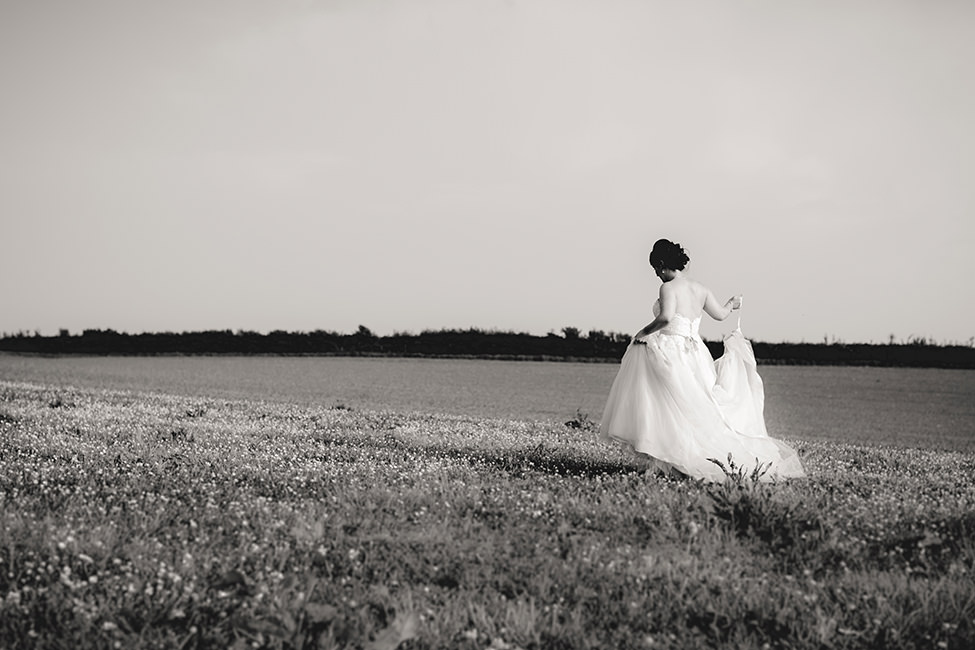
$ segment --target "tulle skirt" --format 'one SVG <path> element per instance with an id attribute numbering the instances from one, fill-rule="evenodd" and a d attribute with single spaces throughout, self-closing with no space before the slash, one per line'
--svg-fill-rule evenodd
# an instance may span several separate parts
<path id="1" fill-rule="evenodd" d="M 725 480 L 726 474 L 716 461 L 731 469 L 728 461 L 750 473 L 757 468 L 765 470 L 762 481 L 805 476 L 796 451 L 783 442 L 769 437 L 764 420 L 764 389 L 750 344 L 738 330 L 725 340 L 723 356 L 715 363 L 701 337 L 658 332 L 647 337 L 646 344 L 631 344 L 623 356 L 618 374 L 612 386 L 600 424 L 600 438 L 624 442 L 640 455 L 645 455 L 659 468 L 666 471 L 676 470 L 693 478 L 714 481 Z"/>

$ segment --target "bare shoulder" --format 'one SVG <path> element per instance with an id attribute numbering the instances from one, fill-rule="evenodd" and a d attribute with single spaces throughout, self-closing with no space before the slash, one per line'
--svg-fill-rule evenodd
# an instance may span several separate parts
<path id="1" fill-rule="evenodd" d="M 674 282 L 672 281 L 670 282 L 664 282 L 660 284 L 659 293 L 660 297 L 669 296 L 674 296 L 677 289 Z"/>

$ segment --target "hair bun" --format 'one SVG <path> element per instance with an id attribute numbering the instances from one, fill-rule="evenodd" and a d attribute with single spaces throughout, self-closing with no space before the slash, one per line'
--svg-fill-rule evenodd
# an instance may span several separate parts
<path id="1" fill-rule="evenodd" d="M 689 261 L 689 257 L 684 250 L 682 246 L 667 239 L 661 239 L 656 241 L 650 254 L 649 259 L 650 264 L 655 268 L 666 268 L 674 270 L 683 270 Z"/>

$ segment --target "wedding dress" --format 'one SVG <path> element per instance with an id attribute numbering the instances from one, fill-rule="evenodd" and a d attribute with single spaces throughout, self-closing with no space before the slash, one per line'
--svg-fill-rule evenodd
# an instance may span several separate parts
<path id="1" fill-rule="evenodd" d="M 693 320 L 676 313 L 666 327 L 646 337 L 645 344 L 631 343 L 625 353 L 608 397 L 600 425 L 600 438 L 625 442 L 638 454 L 647 456 L 663 471 L 674 469 L 693 478 L 722 482 L 727 474 L 709 458 L 720 461 L 730 470 L 729 460 L 749 473 L 758 466 L 766 470 L 760 480 L 772 480 L 805 476 L 796 452 L 784 442 L 769 437 L 764 420 L 764 389 L 751 345 L 738 328 L 724 340 L 724 354 L 715 362 L 699 334 L 700 316 Z"/>

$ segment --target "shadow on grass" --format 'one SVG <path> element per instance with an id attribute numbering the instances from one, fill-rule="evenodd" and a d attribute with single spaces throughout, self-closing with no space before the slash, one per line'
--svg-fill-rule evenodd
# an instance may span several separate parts
<path id="1" fill-rule="evenodd" d="M 492 450 L 475 447 L 459 447 L 442 444 L 424 445 L 405 441 L 385 430 L 363 431 L 362 435 L 352 437 L 346 435 L 319 437 L 319 440 L 335 446 L 368 448 L 417 454 L 427 458 L 444 458 L 473 465 L 482 465 L 492 467 L 509 474 L 518 476 L 530 473 L 542 473 L 554 475 L 592 478 L 598 476 L 643 474 L 648 466 L 639 462 L 619 463 L 593 459 L 574 451 L 547 447 L 542 443 L 532 447 L 511 447 Z"/>
<path id="2" fill-rule="evenodd" d="M 450 449 L 444 450 L 444 455 L 458 459 L 469 457 L 508 473 L 517 475 L 532 472 L 540 472 L 554 475 L 592 478 L 597 476 L 641 474 L 645 471 L 644 467 L 634 464 L 613 463 L 594 460 L 574 453 L 547 449 L 541 444 L 528 450 L 507 450 L 497 453 L 487 453 L 482 450 L 473 450 L 469 452 L 460 452 Z"/>
<path id="3" fill-rule="evenodd" d="M 975 513 L 968 512 L 960 514 L 931 519 L 919 519 L 903 522 L 884 537 L 868 544 L 865 555 L 871 565 L 887 570 L 910 567 L 914 575 L 941 575 L 952 570 L 953 565 L 962 566 L 959 560 L 975 535 Z"/>

